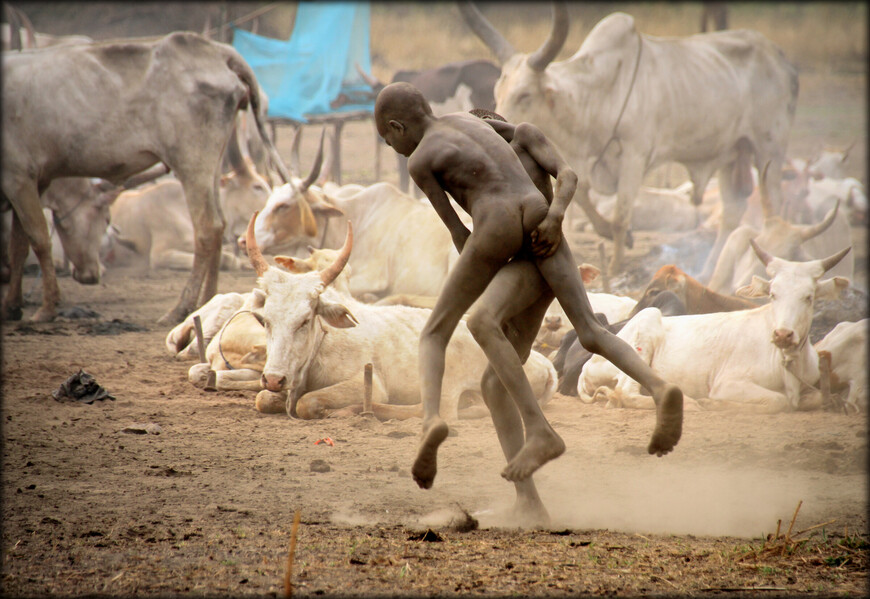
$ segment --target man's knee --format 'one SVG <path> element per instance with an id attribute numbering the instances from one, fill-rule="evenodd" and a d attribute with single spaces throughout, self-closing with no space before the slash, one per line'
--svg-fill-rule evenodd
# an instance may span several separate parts
<path id="1" fill-rule="evenodd" d="M 597 323 L 590 323 L 580 330 L 577 330 L 578 340 L 584 349 L 592 353 L 601 354 L 601 347 L 603 336 L 610 334 L 607 330 Z"/>
<path id="2" fill-rule="evenodd" d="M 485 308 L 481 308 L 474 311 L 468 318 L 466 322 L 469 331 L 475 340 L 479 344 L 492 334 L 498 330 L 499 324 L 493 314 Z"/>

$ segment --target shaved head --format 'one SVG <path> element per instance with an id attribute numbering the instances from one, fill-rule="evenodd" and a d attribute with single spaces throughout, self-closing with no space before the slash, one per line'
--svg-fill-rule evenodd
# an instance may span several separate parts
<path id="1" fill-rule="evenodd" d="M 410 83 L 402 82 L 396 82 L 388 85 L 381 90 L 377 96 L 374 109 L 376 122 L 386 122 L 392 119 L 399 120 L 403 122 L 408 119 L 412 119 L 419 115 L 433 115 L 431 108 L 423 93 Z"/>

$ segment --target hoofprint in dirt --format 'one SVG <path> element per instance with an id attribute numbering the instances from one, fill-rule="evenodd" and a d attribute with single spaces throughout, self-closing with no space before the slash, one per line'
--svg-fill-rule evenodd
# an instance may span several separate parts
<path id="1" fill-rule="evenodd" d="M 86 306 L 99 315 L 47 324 L 5 323 L 3 327 L 3 589 L 8 595 L 83 594 L 283 594 L 292 520 L 297 509 L 302 514 L 291 579 L 295 594 L 429 595 L 476 594 L 563 595 L 575 593 L 717 594 L 723 592 L 863 595 L 867 570 L 867 423 L 865 417 L 823 411 L 768 415 L 687 412 L 682 439 L 673 454 L 658 459 L 645 453 L 654 418 L 653 412 L 607 409 L 558 394 L 546 407 L 547 416 L 568 445 L 567 453 L 534 475 L 553 522 L 546 530 L 519 530 L 507 515 L 515 492 L 499 475 L 505 462 L 489 419 L 456 422 L 439 455 L 439 473 L 431 490 L 418 489 L 409 472 L 419 438 L 420 420 L 379 422 L 360 416 L 306 422 L 256 412 L 253 393 L 208 393 L 187 382 L 188 362 L 175 362 L 162 345 L 167 331 L 155 324 L 184 283 L 185 273 L 142 273 L 131 269 L 110 271 L 99 287 L 84 287 L 65 277 L 60 281 L 67 306 Z M 50 393 L 82 368 L 115 398 L 85 403 L 55 401 Z M 255 285 L 253 272 L 222 273 L 219 291 L 247 291 Z"/>

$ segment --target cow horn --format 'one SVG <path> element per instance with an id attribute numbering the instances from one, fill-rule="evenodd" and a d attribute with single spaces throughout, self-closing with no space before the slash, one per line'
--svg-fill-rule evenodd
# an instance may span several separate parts
<path id="1" fill-rule="evenodd" d="M 324 138 L 325 138 L 326 129 L 324 128 L 321 133 L 319 148 L 315 158 L 313 167 L 308 176 L 302 183 L 300 190 L 302 192 L 306 191 L 317 179 L 320 173 L 323 161 Z"/>
<path id="2" fill-rule="evenodd" d="M 857 142 L 857 138 L 851 142 L 851 143 L 843 152 L 843 157 L 840 162 L 845 162 L 848 157 L 849 153 L 856 144 Z"/>
<path id="3" fill-rule="evenodd" d="M 528 65 L 531 69 L 537 72 L 542 72 L 558 54 L 561 50 L 567 38 L 569 27 L 569 21 L 567 8 L 564 2 L 554 2 L 553 7 L 553 22 L 550 34 L 548 38 L 539 49 L 529 56 Z"/>
<path id="4" fill-rule="evenodd" d="M 246 232 L 246 250 L 250 261 L 258 276 L 262 276 L 269 267 L 260 250 L 257 244 L 254 231 L 256 218 L 257 218 L 259 211 L 255 211 L 250 220 Z"/>
<path id="5" fill-rule="evenodd" d="M 821 260 L 821 264 L 823 268 L 823 272 L 826 272 L 838 264 L 847 254 L 851 249 L 851 245 L 833 255 Z"/>
<path id="6" fill-rule="evenodd" d="M 345 242 L 338 255 L 335 262 L 322 271 L 320 275 L 322 281 L 325 286 L 330 285 L 340 273 L 346 265 L 349 259 L 353 243 L 353 234 L 351 222 L 349 220 L 347 223 L 348 228 Z"/>
<path id="7" fill-rule="evenodd" d="M 834 208 L 830 210 L 823 220 L 818 223 L 810 225 L 806 225 L 799 227 L 799 233 L 802 243 L 817 236 L 829 228 L 835 219 L 840 203 L 840 199 L 837 199 Z"/>
<path id="8" fill-rule="evenodd" d="M 762 209 L 763 218 L 766 220 L 775 215 L 770 199 L 769 191 L 767 187 L 767 177 L 770 161 L 767 161 L 764 166 L 759 181 L 760 204 Z"/>
<path id="9" fill-rule="evenodd" d="M 489 22 L 471 2 L 460 2 L 458 7 L 467 25 L 495 55 L 500 64 L 503 65 L 517 52 L 514 48 Z"/>
<path id="10" fill-rule="evenodd" d="M 773 256 L 763 249 L 756 243 L 754 239 L 750 239 L 750 244 L 754 251 L 765 267 L 770 263 L 773 258 Z"/>
<path id="11" fill-rule="evenodd" d="M 302 135 L 302 125 L 296 127 L 291 145 L 290 156 L 290 165 L 291 171 L 295 174 L 300 173 L 299 152 Z"/>

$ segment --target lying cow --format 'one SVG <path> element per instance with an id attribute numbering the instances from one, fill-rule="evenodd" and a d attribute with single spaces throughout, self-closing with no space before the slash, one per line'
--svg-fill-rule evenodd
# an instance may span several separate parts
<path id="1" fill-rule="evenodd" d="M 557 391 L 565 395 L 577 396 L 578 380 L 584 366 L 594 354 L 580 344 L 576 331 L 571 329 L 564 336 L 552 360 L 557 372 L 559 379 Z M 663 315 L 674 316 L 688 313 L 685 303 L 674 292 L 667 290 L 663 290 L 644 298 L 647 307 L 654 307 L 659 309 Z M 612 334 L 618 334 L 630 319 L 626 319 L 610 324 L 604 314 L 596 313 L 597 318 Z"/>
<path id="2" fill-rule="evenodd" d="M 256 388 L 265 387 L 257 399 L 258 410 L 271 411 L 285 409 L 291 417 L 322 418 L 330 412 L 361 401 L 364 394 L 364 366 L 372 363 L 372 399 L 374 413 L 380 417 L 396 417 L 397 412 L 407 417 L 420 415 L 420 388 L 417 356 L 420 332 L 429 316 L 429 310 L 400 306 L 374 306 L 361 303 L 333 288 L 332 284 L 347 264 L 353 242 L 351 227 L 336 261 L 321 271 L 294 273 L 267 264 L 254 240 L 252 217 L 246 248 L 259 277 L 251 304 L 253 316 L 263 323 L 261 346 L 265 346 L 265 361 L 259 369 L 232 370 L 232 378 L 246 377 Z M 464 325 L 460 325 L 448 344 L 442 401 L 446 419 L 457 419 L 463 396 L 480 393 L 481 378 L 487 362 L 485 356 Z M 544 357 L 527 360 L 527 373 L 542 402 L 553 394 L 556 384 L 555 369 Z M 289 258 L 275 261 L 287 268 L 295 269 L 295 260 Z M 218 386 L 225 384 L 218 371 Z M 189 375 L 195 380 L 198 374 L 195 369 Z"/>
<path id="3" fill-rule="evenodd" d="M 431 207 L 414 199 L 388 183 L 378 183 L 365 187 L 353 186 L 348 189 L 314 185 L 312 176 L 316 178 L 319 167 L 308 176 L 312 183 L 306 187 L 285 185 L 275 188 L 264 209 L 258 214 L 255 226 L 255 240 L 263 253 L 287 252 L 292 247 L 297 251 L 309 245 L 326 248 L 340 248 L 346 221 L 355 222 L 359 230 L 350 264 L 353 269 L 351 292 L 355 298 L 370 297 L 377 299 L 396 294 L 437 296 L 448 271 L 458 257 L 449 233 Z M 312 219 L 306 223 L 304 207 L 310 207 Z"/>
<path id="4" fill-rule="evenodd" d="M 678 297 L 685 307 L 687 314 L 701 314 L 749 309 L 759 305 L 745 298 L 719 293 L 704 285 L 675 265 L 663 265 L 653 276 L 641 295 L 640 299 L 629 314 L 628 318 L 632 317 L 642 310 L 650 306 L 657 295 L 664 291 L 670 291 Z"/>
<path id="5" fill-rule="evenodd" d="M 764 184 L 767 172 L 767 165 L 762 174 L 759 190 L 764 222 L 760 229 L 750 225 L 742 225 L 730 233 L 721 251 L 708 286 L 716 292 L 728 294 L 749 283 L 752 277 L 764 273 L 749 245 L 752 240 L 768 250 L 772 255 L 788 260 L 803 261 L 820 256 L 820 250 L 835 244 L 842 246 L 851 237 L 851 229 L 844 220 L 837 221 L 839 203 L 835 205 L 822 221 L 811 225 L 796 225 L 781 218 L 773 208 Z M 851 256 L 832 274 L 852 277 L 854 260 Z M 839 223 L 836 230 L 822 237 L 835 223 Z M 820 245 L 810 245 L 815 237 Z"/>
<path id="6" fill-rule="evenodd" d="M 830 392 L 835 393 L 846 393 L 845 406 L 856 412 L 867 412 L 867 329 L 869 320 L 865 318 L 857 322 L 841 322 L 827 335 L 813 346 L 820 357 L 824 351 L 830 356 L 831 366 Z"/>
<path id="7" fill-rule="evenodd" d="M 841 277 L 819 279 L 850 251 L 848 247 L 827 258 L 805 262 L 795 262 L 774 257 L 751 240 L 752 247 L 771 278 L 767 280 L 756 276 L 737 293 L 749 297 L 769 297 L 769 304 L 749 310 L 708 314 L 664 317 L 656 308 L 646 308 L 628 322 L 618 335 L 637 348 L 642 358 L 663 376 L 681 387 L 688 406 L 710 409 L 731 409 L 772 413 L 800 409 L 803 392 L 808 405 L 820 404 L 819 393 L 812 387 L 819 379 L 818 356 L 812 344 L 807 342 L 816 298 L 839 295 L 849 284 L 849 280 Z M 584 400 L 606 399 L 609 405 L 653 409 L 654 404 L 650 396 L 642 394 L 639 384 L 594 355 L 584 367 L 578 385 L 578 392 Z"/>

